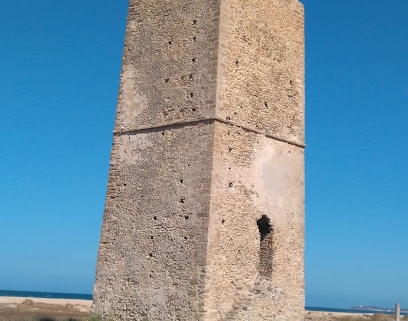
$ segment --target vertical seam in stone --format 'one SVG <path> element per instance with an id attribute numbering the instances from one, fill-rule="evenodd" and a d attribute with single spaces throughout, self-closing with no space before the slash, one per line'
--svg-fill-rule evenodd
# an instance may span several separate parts
<path id="1" fill-rule="evenodd" d="M 216 37 L 217 45 L 214 64 L 216 65 L 214 79 L 215 100 L 214 117 L 217 115 L 217 109 L 219 105 L 219 94 L 218 96 L 220 81 L 220 60 L 222 43 L 221 32 L 222 27 L 221 25 L 223 10 L 222 11 L 223 0 L 219 0 L 217 7 L 218 12 L 216 13 L 218 16 Z M 213 195 L 214 190 L 213 181 L 213 171 L 215 160 L 215 154 L 214 150 L 217 121 L 214 118 L 213 123 L 212 142 L 213 146 L 212 151 L 210 183 L 209 215 L 208 220 L 208 224 L 206 246 L 206 253 L 208 253 L 209 247 L 209 232 L 211 224 L 210 223 L 213 218 L 213 203 L 212 205 L 213 197 L 210 196 Z M 209 261 L 208 255 L 206 255 L 206 270 L 205 270 L 203 286 L 204 286 L 203 309 L 203 321 L 210 320 L 206 310 L 208 302 L 208 292 L 206 289 L 208 277 L 207 275 L 209 271 L 207 268 Z"/>

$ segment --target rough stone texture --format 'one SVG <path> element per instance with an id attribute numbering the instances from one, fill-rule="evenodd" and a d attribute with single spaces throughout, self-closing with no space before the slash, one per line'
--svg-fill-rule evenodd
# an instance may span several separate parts
<path id="1" fill-rule="evenodd" d="M 217 123 L 215 129 L 213 172 L 207 253 L 207 272 L 205 285 L 206 293 L 205 306 L 208 320 L 302 320 L 304 309 L 303 263 L 304 229 L 304 172 L 303 149 L 235 126 Z M 270 219 L 271 231 L 262 241 L 257 222 L 264 214 Z"/>
<path id="2" fill-rule="evenodd" d="M 108 186 L 98 259 L 94 296 L 93 313 L 114 320 L 288 320 L 303 320 L 304 306 L 303 250 L 304 242 L 304 57 L 303 6 L 296 0 L 130 0 L 129 10 Z"/>
<path id="3" fill-rule="evenodd" d="M 121 81 L 115 129 L 123 131 L 160 126 L 172 123 L 194 121 L 201 119 L 214 117 L 215 111 L 219 13 L 219 1 L 185 0 L 131 0 L 129 9 L 124 52 L 122 66 Z"/>
<path id="4" fill-rule="evenodd" d="M 210 197 L 212 136 L 214 125 L 205 122 L 192 126 L 183 126 L 143 131 L 133 135 L 123 135 L 115 136 L 113 147 L 110 173 L 99 253 L 94 297 L 95 313 L 117 320 L 141 320 L 144 314 L 149 314 L 149 320 L 177 320 L 181 314 L 184 320 L 195 320 L 199 314 L 203 300 L 207 234 Z M 188 153 L 182 152 L 188 150 L 195 151 Z"/>
<path id="5" fill-rule="evenodd" d="M 218 67 L 218 85 L 216 115 L 222 119 L 227 119 L 235 124 L 261 132 L 269 136 L 302 145 L 304 141 L 304 26 L 303 7 L 297 0 L 225 0 L 221 2 L 219 62 Z"/>

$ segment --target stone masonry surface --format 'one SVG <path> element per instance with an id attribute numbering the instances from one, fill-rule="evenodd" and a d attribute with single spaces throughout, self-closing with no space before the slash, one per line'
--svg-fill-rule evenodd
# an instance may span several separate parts
<path id="1" fill-rule="evenodd" d="M 257 321 L 263 320 L 292 321 L 303 320 L 304 306 L 304 25 L 303 6 L 296 0 L 130 0 L 107 191 L 98 257 L 94 294 L 93 313 L 109 320 L 176 320 L 191 321 L 236 320 Z"/>

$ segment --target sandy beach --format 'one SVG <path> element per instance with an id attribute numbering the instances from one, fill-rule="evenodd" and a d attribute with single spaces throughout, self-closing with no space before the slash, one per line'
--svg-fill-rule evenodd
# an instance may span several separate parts
<path id="1" fill-rule="evenodd" d="M 89 317 L 92 301 L 90 300 L 64 299 L 14 297 L 0 296 L 0 321 L 19 321 L 23 318 L 29 318 L 26 320 L 39 320 L 32 317 L 44 316 L 51 317 L 56 320 L 65 320 L 68 318 L 75 318 L 75 320 L 87 320 Z M 391 316 L 368 314 L 333 312 L 311 311 L 306 311 L 305 316 L 305 321 L 358 321 L 362 320 L 391 321 L 395 319 Z M 408 320 L 408 319 L 401 317 L 401 320 Z"/>
<path id="2" fill-rule="evenodd" d="M 85 320 L 89 319 L 90 309 L 92 304 L 92 300 L 65 299 L 14 297 L 0 296 L 0 321 L 38 320 L 39 317 L 47 317 L 57 321 L 58 320 L 65 320 L 69 318 L 77 320 Z"/>
<path id="3" fill-rule="evenodd" d="M 306 321 L 318 321 L 351 320 L 370 320 L 373 314 L 348 313 L 340 312 L 333 312 L 313 311 L 306 311 L 305 318 Z"/>
<path id="4" fill-rule="evenodd" d="M 6 297 L 0 297 L 0 306 L 15 307 L 19 305 L 24 303 L 29 305 L 31 303 L 26 301 L 31 301 L 35 304 L 46 304 L 50 305 L 69 306 L 73 308 L 82 312 L 89 312 L 92 304 L 92 300 L 65 299 L 45 298 L 38 298 L 16 297 L 10 297 L 4 296 Z"/>

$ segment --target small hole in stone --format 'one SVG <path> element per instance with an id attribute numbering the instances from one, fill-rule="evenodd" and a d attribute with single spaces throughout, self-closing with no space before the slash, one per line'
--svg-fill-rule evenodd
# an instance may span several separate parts
<path id="1" fill-rule="evenodd" d="M 164 79 L 166 83 L 169 82 L 169 78 L 166 78 Z"/>
<path id="2" fill-rule="evenodd" d="M 184 239 L 187 240 L 187 236 L 185 236 Z"/>
<path id="3" fill-rule="evenodd" d="M 185 198 L 181 197 L 183 198 L 180 198 L 179 202 L 182 203 L 184 203 L 185 202 Z"/>
<path id="4" fill-rule="evenodd" d="M 155 238 L 153 236 L 149 237 L 153 240 Z"/>
<path id="5" fill-rule="evenodd" d="M 237 66 L 239 62 L 237 59 L 235 63 Z"/>
<path id="6" fill-rule="evenodd" d="M 231 170 L 231 167 L 228 167 L 228 170 Z"/>
<path id="7" fill-rule="evenodd" d="M 190 164 L 187 164 L 188 167 L 190 167 Z"/>
<path id="8" fill-rule="evenodd" d="M 194 95 L 193 93 L 190 93 L 190 94 L 191 99 Z"/>
<path id="9" fill-rule="evenodd" d="M 264 102 L 265 107 L 268 108 L 268 106 L 267 102 Z"/>
<path id="10" fill-rule="evenodd" d="M 126 182 L 125 184 L 124 182 L 123 186 L 127 186 Z"/>
<path id="11" fill-rule="evenodd" d="M 184 220 L 188 220 L 189 218 L 189 216 L 187 215 L 183 217 L 186 219 Z"/>
<path id="12" fill-rule="evenodd" d="M 196 111 L 196 108 L 193 107 L 192 110 L 193 112 Z"/>
<path id="13" fill-rule="evenodd" d="M 180 179 L 180 183 L 183 184 L 184 180 L 182 179 Z"/>
<path id="14" fill-rule="evenodd" d="M 232 147 L 229 147 L 229 152 L 233 151 L 232 150 Z"/>
<path id="15" fill-rule="evenodd" d="M 151 253 L 148 254 L 150 255 L 148 256 L 153 257 L 153 254 Z"/>
<path id="16" fill-rule="evenodd" d="M 193 21 L 193 25 L 195 25 L 197 22 L 198 21 L 194 19 Z"/>
<path id="17" fill-rule="evenodd" d="M 194 43 L 196 40 L 196 36 L 194 36 L 193 39 Z"/>
<path id="18" fill-rule="evenodd" d="M 225 219 L 222 219 L 221 223 L 224 224 L 225 223 Z"/>
<path id="19" fill-rule="evenodd" d="M 291 151 L 288 152 L 291 153 Z"/>
<path id="20" fill-rule="evenodd" d="M 233 187 L 233 183 L 231 181 L 229 184 L 229 187 Z"/>
<path id="21" fill-rule="evenodd" d="M 189 77 L 189 79 L 193 79 L 193 74 L 190 74 Z"/>
<path id="22" fill-rule="evenodd" d="M 197 58 L 197 57 L 193 58 L 192 57 L 192 62 L 195 62 Z"/>
<path id="23" fill-rule="evenodd" d="M 230 120 L 230 117 L 228 116 L 227 115 L 226 120 Z"/>
<path id="24" fill-rule="evenodd" d="M 171 40 L 167 43 L 171 45 L 172 44 L 172 40 Z"/>
<path id="25" fill-rule="evenodd" d="M 165 135 L 165 132 L 163 130 L 162 135 Z"/>
<path id="26" fill-rule="evenodd" d="M 148 275 L 150 276 L 148 277 L 153 278 L 153 275 L 151 274 Z"/>
<path id="27" fill-rule="evenodd" d="M 157 216 L 154 216 L 153 219 L 156 220 L 157 220 Z"/>
<path id="28" fill-rule="evenodd" d="M 293 80 L 290 80 L 290 85 L 293 85 L 294 81 L 293 83 Z"/>

